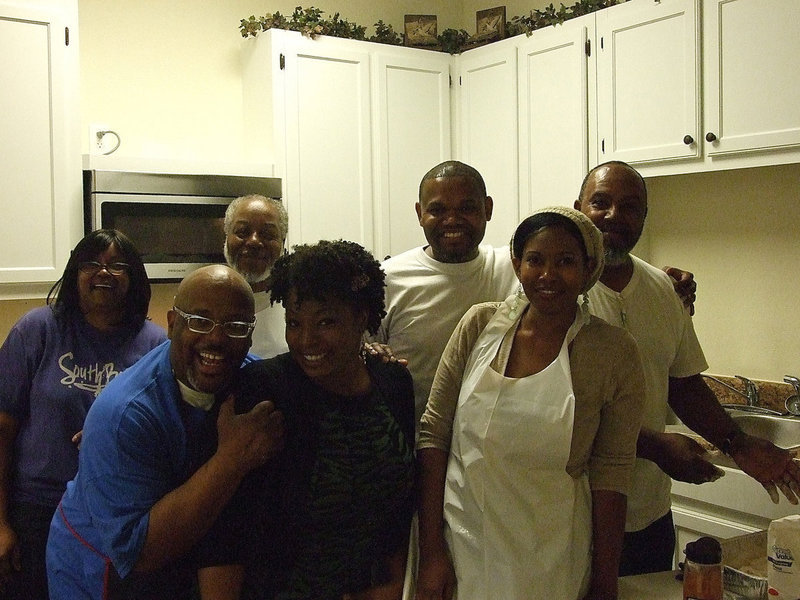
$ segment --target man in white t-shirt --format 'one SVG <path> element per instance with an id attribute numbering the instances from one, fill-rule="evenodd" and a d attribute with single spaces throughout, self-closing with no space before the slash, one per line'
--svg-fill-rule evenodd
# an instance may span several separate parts
<path id="1" fill-rule="evenodd" d="M 440 357 L 457 323 L 472 305 L 480 302 L 504 299 L 515 291 L 517 284 L 508 248 L 495 248 L 481 244 L 493 210 L 493 199 L 487 195 L 484 181 L 477 169 L 457 161 L 446 161 L 434 167 L 423 176 L 419 189 L 419 199 L 415 206 L 417 216 L 427 241 L 425 246 L 415 248 L 388 259 L 382 265 L 386 274 L 386 314 L 373 341 L 389 345 L 394 356 L 405 359 L 413 380 L 417 426 L 425 407 Z M 410 542 L 404 600 L 414 597 L 417 548 L 416 524 L 413 526 Z"/>
<path id="2" fill-rule="evenodd" d="M 762 439 L 745 434 L 723 409 L 699 373 L 708 368 L 689 314 L 673 291 L 673 282 L 664 272 L 629 254 L 641 235 L 647 211 L 646 185 L 640 174 L 624 162 L 610 162 L 594 167 L 585 178 L 574 207 L 586 214 L 603 233 L 605 249 L 605 267 L 599 281 L 589 292 L 589 310 L 610 323 L 627 329 L 637 341 L 645 369 L 648 390 L 632 488 L 629 494 L 625 539 L 620 570 L 620 575 L 626 575 L 672 569 L 675 536 L 670 507 L 670 478 L 693 483 L 712 481 L 717 473 L 716 467 L 702 458 L 704 448 L 688 437 L 664 432 L 668 406 L 689 427 L 729 455 L 742 470 L 757 480 L 774 495 L 776 485 L 792 503 L 796 503 L 800 484 L 800 471 L 788 452 Z"/>
<path id="3" fill-rule="evenodd" d="M 483 178 L 473 167 L 457 161 L 446 161 L 432 168 L 422 179 L 419 189 L 419 200 L 415 205 L 417 216 L 425 234 L 427 245 L 410 250 L 386 260 L 382 265 L 386 273 L 386 315 L 374 340 L 389 345 L 394 355 L 408 360 L 408 368 L 413 378 L 417 420 L 423 412 L 437 366 L 443 350 L 460 318 L 474 304 L 485 301 L 502 300 L 514 292 L 517 282 L 511 263 L 508 248 L 495 248 L 481 244 L 487 223 L 492 217 L 493 201 L 487 194 Z"/>
<path id="4" fill-rule="evenodd" d="M 272 266 L 283 251 L 288 229 L 288 214 L 282 201 L 258 195 L 248 195 L 234 199 L 226 210 L 224 221 L 224 255 L 229 266 L 241 274 L 251 286 L 255 298 L 256 327 L 252 334 L 252 344 L 250 352 L 262 358 L 269 358 L 289 350 L 285 341 L 285 326 L 284 309 L 280 304 L 270 305 L 269 276 Z"/>

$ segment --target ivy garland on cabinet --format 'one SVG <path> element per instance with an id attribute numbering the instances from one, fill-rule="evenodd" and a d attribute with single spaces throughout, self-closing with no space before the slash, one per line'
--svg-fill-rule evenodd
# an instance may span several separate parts
<path id="1" fill-rule="evenodd" d="M 379 20 L 375 25 L 375 33 L 368 38 L 366 34 L 367 28 L 340 17 L 340 13 L 335 13 L 332 18 L 325 18 L 323 10 L 313 7 L 303 8 L 299 5 L 289 17 L 283 15 L 279 12 L 268 13 L 258 18 L 252 15 L 247 19 L 241 19 L 239 28 L 243 38 L 254 37 L 259 33 L 273 28 L 297 31 L 305 36 L 313 38 L 320 35 L 395 45 L 404 45 L 403 34 L 396 32 L 391 25 Z M 567 20 L 588 14 L 610 6 L 623 3 L 628 0 L 578 0 L 574 5 L 566 6 L 562 3 L 558 9 L 551 4 L 543 9 L 532 10 L 528 15 L 512 17 L 506 24 L 506 38 L 524 33 L 530 36 L 535 30 L 562 23 Z M 437 36 L 442 52 L 456 54 L 469 47 L 470 36 L 465 30 L 448 28 Z"/>

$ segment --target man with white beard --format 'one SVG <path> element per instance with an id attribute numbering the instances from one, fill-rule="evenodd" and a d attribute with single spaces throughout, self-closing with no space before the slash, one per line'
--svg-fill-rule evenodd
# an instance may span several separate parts
<path id="1" fill-rule="evenodd" d="M 251 286 L 255 298 L 256 326 L 252 334 L 251 353 L 267 359 L 286 351 L 284 309 L 280 304 L 270 305 L 269 277 L 272 266 L 283 251 L 288 229 L 288 214 L 281 201 L 259 195 L 247 195 L 233 200 L 226 210 L 224 221 L 224 255 L 228 265 L 240 273 Z"/>

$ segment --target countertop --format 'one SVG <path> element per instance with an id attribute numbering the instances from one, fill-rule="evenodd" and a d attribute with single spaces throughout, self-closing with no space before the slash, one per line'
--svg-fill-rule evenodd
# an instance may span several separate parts
<path id="1" fill-rule="evenodd" d="M 619 589 L 618 600 L 682 600 L 682 582 L 674 579 L 678 571 L 665 571 L 656 573 L 623 577 L 619 579 Z"/>

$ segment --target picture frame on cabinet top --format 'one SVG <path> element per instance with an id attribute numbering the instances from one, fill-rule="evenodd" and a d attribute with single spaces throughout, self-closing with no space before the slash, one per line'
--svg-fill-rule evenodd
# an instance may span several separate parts
<path id="1" fill-rule="evenodd" d="M 475 39 L 485 39 L 493 41 L 505 38 L 506 14 L 506 6 L 499 6 L 493 8 L 482 10 L 476 12 L 476 30 Z"/>
<path id="2" fill-rule="evenodd" d="M 404 17 L 404 44 L 409 47 L 430 48 L 438 46 L 439 42 L 437 36 L 437 15 L 421 15 L 411 14 Z"/>
<path id="3" fill-rule="evenodd" d="M 501 6 L 476 12 L 476 31 L 475 35 L 469 37 L 463 45 L 461 50 L 468 50 L 489 44 L 505 38 L 506 12 L 505 6 Z"/>

